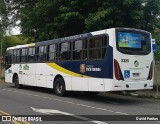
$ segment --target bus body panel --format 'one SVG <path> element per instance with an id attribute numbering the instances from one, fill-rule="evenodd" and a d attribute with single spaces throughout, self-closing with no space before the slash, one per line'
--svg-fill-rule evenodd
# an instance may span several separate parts
<path id="1" fill-rule="evenodd" d="M 31 63 L 33 64 L 26 64 L 30 67 L 29 68 L 27 71 L 27 76 L 28 74 L 27 81 L 27 85 L 36 86 L 37 86 L 37 81 L 36 74 L 37 64 L 35 63 Z M 42 70 L 41 69 L 41 71 L 42 71 Z M 23 80 L 24 80 L 24 79 L 23 78 Z"/>
<path id="2" fill-rule="evenodd" d="M 47 72 L 47 65 L 43 63 L 38 63 L 36 69 L 36 78 L 37 86 L 44 87 L 46 87 L 47 75 L 48 75 Z"/>
<path id="3" fill-rule="evenodd" d="M 72 89 L 70 90 L 75 91 L 88 91 L 88 84 L 89 80 L 88 82 L 89 79 L 88 78 L 78 77 L 72 77 Z"/>

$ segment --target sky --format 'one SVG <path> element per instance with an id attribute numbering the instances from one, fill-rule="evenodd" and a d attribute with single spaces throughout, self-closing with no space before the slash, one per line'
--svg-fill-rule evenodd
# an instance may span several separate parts
<path id="1" fill-rule="evenodd" d="M 7 35 L 19 35 L 21 31 L 20 27 L 18 26 L 20 22 L 19 19 L 16 23 L 16 26 L 11 25 L 9 26 L 7 31 L 6 32 Z"/>
<path id="2" fill-rule="evenodd" d="M 16 35 L 20 34 L 20 27 L 17 26 L 11 29 L 11 35 Z"/>

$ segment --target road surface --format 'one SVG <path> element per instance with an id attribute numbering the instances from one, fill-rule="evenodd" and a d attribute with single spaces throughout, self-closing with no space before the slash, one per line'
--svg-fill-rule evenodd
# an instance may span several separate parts
<path id="1" fill-rule="evenodd" d="M 142 124 L 140 123 L 149 124 L 160 124 L 160 116 L 157 121 L 156 115 L 160 115 L 160 100 L 147 99 L 139 98 L 128 96 L 124 96 L 108 93 L 102 94 L 95 96 L 87 96 L 81 93 L 73 92 L 69 93 L 68 97 L 60 97 L 56 96 L 52 90 L 44 88 L 26 87 L 22 89 L 16 89 L 13 84 L 8 83 L 4 83 L 0 82 L 0 115 L 3 116 L 3 122 L 0 123 L 9 124 L 13 123 L 16 124 L 47 124 L 62 124 L 60 123 L 69 124 L 127 124 Z M 16 115 L 19 120 L 16 121 L 12 120 L 9 122 L 5 121 L 6 117 L 12 117 Z M 155 119 L 155 121 L 145 121 L 145 119 Z M 30 119 L 30 122 L 26 122 L 25 118 Z M 133 118 L 132 115 L 136 115 Z"/>

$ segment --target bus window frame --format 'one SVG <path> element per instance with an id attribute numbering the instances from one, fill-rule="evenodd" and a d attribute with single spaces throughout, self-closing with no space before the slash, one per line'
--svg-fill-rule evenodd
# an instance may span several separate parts
<path id="1" fill-rule="evenodd" d="M 14 61 L 12 61 L 14 64 L 17 63 L 17 49 L 13 49 L 12 60 Z M 16 55 L 15 53 L 16 50 Z"/>
<path id="2" fill-rule="evenodd" d="M 24 47 L 22 48 L 21 48 L 20 61 L 20 63 L 24 63 L 28 63 L 28 47 Z M 22 56 L 22 50 L 25 49 L 25 54 L 26 55 Z M 25 62 L 23 60 L 22 62 L 22 57 L 25 57 Z"/>
<path id="3" fill-rule="evenodd" d="M 48 44 L 47 47 L 47 62 L 53 62 L 58 61 L 58 57 L 59 49 L 58 51 L 59 47 L 58 49 L 58 43 L 51 43 L 53 44 Z M 49 57 L 51 53 L 54 53 L 55 55 L 55 60 L 50 60 Z M 55 51 L 54 52 L 50 52 L 50 47 L 51 45 L 55 45 Z"/>
<path id="4" fill-rule="evenodd" d="M 28 52 L 27 56 L 28 56 L 27 62 L 30 63 L 36 63 L 36 47 L 28 47 Z M 32 53 L 33 54 L 29 55 L 29 49 L 32 48 Z M 33 56 L 33 61 L 30 61 L 30 56 Z M 33 48 L 34 50 L 34 55 L 33 52 Z"/>
<path id="5" fill-rule="evenodd" d="M 102 34 L 100 35 L 96 35 L 90 38 L 89 37 L 88 46 L 88 55 L 89 53 L 88 59 L 91 61 L 101 61 L 105 59 L 106 58 L 107 50 L 108 52 L 109 42 L 109 35 L 107 34 Z M 102 47 L 98 47 L 90 48 L 90 41 L 92 38 L 96 38 L 99 37 L 106 38 L 107 42 L 107 46 Z M 104 49 L 105 47 L 106 51 L 105 49 L 105 53 L 104 57 L 103 57 L 99 59 L 91 59 L 90 56 L 90 50 L 99 49 L 101 49 L 99 48 Z"/>
<path id="6" fill-rule="evenodd" d="M 42 45 L 37 47 L 36 46 L 36 51 L 37 51 L 35 55 L 36 55 L 36 62 L 39 63 L 45 63 L 47 60 L 47 45 Z M 45 52 L 43 52 L 43 54 L 40 54 L 40 46 L 41 47 L 45 47 Z M 40 59 L 40 55 L 42 56 L 43 55 L 43 60 Z M 44 48 L 43 49 L 44 51 Z"/>
<path id="7" fill-rule="evenodd" d="M 21 53 L 21 49 L 17 49 L 17 54 L 19 50 L 19 54 L 20 55 L 16 54 L 16 63 L 20 63 L 21 61 L 21 55 L 20 57 Z M 19 57 L 19 62 L 18 60 Z"/>
<path id="8" fill-rule="evenodd" d="M 8 50 L 7 51 L 7 55 L 5 55 L 5 64 L 9 65 L 13 64 L 13 58 L 12 57 L 13 53 L 12 55 L 13 51 L 12 49 Z M 11 51 L 10 54 L 9 53 L 8 55 L 9 51 Z M 6 60 L 7 57 L 7 62 Z"/>
<path id="9" fill-rule="evenodd" d="M 71 46 L 72 42 L 71 40 L 66 40 L 66 41 L 59 43 L 58 44 L 58 61 L 63 61 L 61 62 L 65 61 L 63 62 L 68 61 L 72 61 L 72 44 Z M 68 60 L 64 59 L 62 59 L 64 60 L 60 59 L 61 54 L 60 56 L 61 52 L 61 44 L 63 44 L 64 43 L 68 43 L 69 45 L 69 50 L 65 51 L 62 52 L 66 52 L 70 53 L 69 56 L 70 54 L 70 59 L 66 59 Z"/>
<path id="10" fill-rule="evenodd" d="M 89 40 L 88 39 L 90 38 L 82 38 L 74 40 L 73 39 L 72 44 L 72 61 L 87 61 L 88 60 L 88 45 Z M 73 59 L 74 55 L 73 51 L 74 53 L 74 51 L 78 51 L 78 50 L 82 51 L 80 50 L 85 51 L 87 52 L 86 54 L 87 54 L 85 59 Z M 74 49 L 74 44 L 76 41 L 80 41 L 78 40 L 82 40 L 82 43 L 84 39 L 87 43 L 85 44 L 87 45 L 85 49 L 84 48 L 80 49 Z"/>
<path id="11" fill-rule="evenodd" d="M 133 33 L 137 33 L 147 35 L 149 35 L 150 40 L 151 40 L 151 36 L 149 32 L 136 29 L 128 29 L 119 28 L 115 29 L 116 31 L 115 30 L 116 36 L 115 34 L 116 40 L 116 50 L 120 52 L 121 53 L 128 55 L 147 55 L 151 53 L 151 48 L 152 50 L 151 46 L 152 48 L 151 41 L 150 42 L 150 50 L 145 52 L 143 51 L 135 51 L 125 50 L 121 50 L 118 45 L 118 32 L 124 32 Z"/>

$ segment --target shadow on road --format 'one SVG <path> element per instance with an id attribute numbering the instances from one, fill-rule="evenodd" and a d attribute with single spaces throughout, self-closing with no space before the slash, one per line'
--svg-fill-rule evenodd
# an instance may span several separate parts
<path id="1" fill-rule="evenodd" d="M 87 95 L 82 93 L 84 92 L 68 92 L 66 97 L 63 98 L 71 98 L 79 100 L 83 100 L 92 102 L 97 103 L 101 103 L 106 104 L 104 103 L 110 104 L 108 103 L 113 104 L 113 103 L 117 104 L 130 105 L 134 104 L 132 105 L 139 104 L 143 104 L 143 103 L 142 99 L 138 98 L 131 97 L 129 96 L 125 96 L 121 95 L 117 92 L 118 93 L 114 92 L 115 93 L 109 92 L 105 93 L 101 93 L 97 95 Z M 58 95 L 57 97 L 54 92 L 53 89 L 37 87 L 29 86 L 23 86 L 23 88 L 22 89 L 26 91 L 31 91 L 35 93 L 44 93 L 45 95 L 49 94 L 48 95 L 56 96 L 57 99 Z M 14 89 L 16 88 L 12 85 L 13 86 L 7 86 L 10 88 Z"/>

